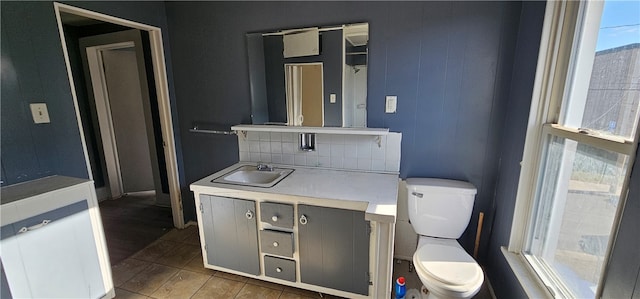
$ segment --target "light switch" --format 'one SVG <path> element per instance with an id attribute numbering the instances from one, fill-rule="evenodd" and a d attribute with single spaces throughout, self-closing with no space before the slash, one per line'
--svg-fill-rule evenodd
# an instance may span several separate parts
<path id="1" fill-rule="evenodd" d="M 30 106 L 34 123 L 38 124 L 45 123 L 50 123 L 50 120 L 47 108 L 46 103 L 31 103 Z"/>
<path id="2" fill-rule="evenodd" d="M 334 93 L 330 94 L 330 103 L 336 103 L 336 94 L 332 94 Z"/>
<path id="3" fill-rule="evenodd" d="M 394 113 L 396 112 L 397 104 L 397 96 L 386 96 L 385 113 Z"/>

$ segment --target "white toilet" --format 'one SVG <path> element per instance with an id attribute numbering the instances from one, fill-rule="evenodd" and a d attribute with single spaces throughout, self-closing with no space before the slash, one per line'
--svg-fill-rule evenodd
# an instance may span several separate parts
<path id="1" fill-rule="evenodd" d="M 429 292 L 428 298 L 470 298 L 477 294 L 483 284 L 484 278 L 483 271 L 477 263 L 461 246 L 457 240 L 465 230 L 470 220 L 471 215 L 477 190 L 472 184 L 465 182 L 450 180 L 426 178 L 408 178 L 406 182 L 408 191 L 408 210 L 409 218 L 413 228 L 419 235 L 418 245 L 413 257 L 415 269 L 420 279 Z"/>

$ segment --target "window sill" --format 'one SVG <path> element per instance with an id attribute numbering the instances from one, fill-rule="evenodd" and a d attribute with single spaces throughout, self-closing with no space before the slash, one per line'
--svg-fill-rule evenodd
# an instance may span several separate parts
<path id="1" fill-rule="evenodd" d="M 502 246 L 501 250 L 505 258 L 522 287 L 529 298 L 554 298 L 549 292 L 537 276 L 532 271 L 530 267 L 521 255 L 510 251 L 506 247 Z"/>

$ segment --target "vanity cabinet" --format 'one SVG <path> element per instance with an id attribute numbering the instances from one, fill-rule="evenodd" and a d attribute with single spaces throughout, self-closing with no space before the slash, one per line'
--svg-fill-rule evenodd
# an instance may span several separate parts
<path id="1" fill-rule="evenodd" d="M 396 210 L 398 178 L 397 174 L 366 173 L 292 167 L 296 170 L 273 187 L 265 188 L 219 183 L 214 180 L 247 165 L 240 163 L 229 167 L 193 183 L 190 187 L 196 199 L 199 234 L 201 239 L 204 267 L 250 278 L 347 298 L 390 298 L 392 294 L 393 238 Z"/>
<path id="2" fill-rule="evenodd" d="M 307 205 L 298 205 L 298 213 L 299 221 L 298 232 L 300 251 L 300 278 L 301 282 L 364 295 L 368 294 L 370 278 L 369 265 L 369 239 L 370 235 L 369 222 L 365 220 L 365 212 Z"/>
<path id="3" fill-rule="evenodd" d="M 260 275 L 260 260 L 258 245 L 258 236 L 256 214 L 256 202 L 249 200 L 208 195 L 200 195 L 200 208 L 204 237 L 204 245 L 208 264 L 255 275 Z"/>

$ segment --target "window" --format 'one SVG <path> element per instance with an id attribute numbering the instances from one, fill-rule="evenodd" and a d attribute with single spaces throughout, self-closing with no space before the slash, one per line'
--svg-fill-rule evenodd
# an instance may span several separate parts
<path id="1" fill-rule="evenodd" d="M 552 296 L 560 298 L 595 298 L 601 294 L 602 280 L 621 211 L 624 206 L 630 169 L 637 147 L 640 91 L 640 1 L 612 1 L 556 2 L 552 1 L 547 4 L 538 68 L 527 137 L 509 250 L 520 254 Z"/>

